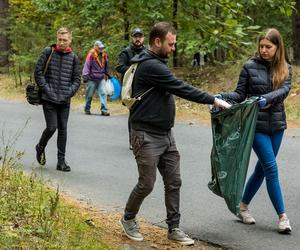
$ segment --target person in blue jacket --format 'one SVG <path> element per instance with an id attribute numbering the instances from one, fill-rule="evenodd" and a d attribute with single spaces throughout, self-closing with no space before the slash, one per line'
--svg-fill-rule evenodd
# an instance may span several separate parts
<path id="1" fill-rule="evenodd" d="M 285 210 L 282 193 L 280 185 L 276 157 L 278 153 L 285 130 L 287 128 L 284 101 L 290 91 L 292 74 L 291 70 L 291 66 L 287 63 L 283 41 L 279 31 L 273 28 L 269 28 L 259 37 L 256 55 L 247 61 L 242 69 L 237 86 L 235 91 L 230 93 L 220 93 L 225 100 L 230 99 L 237 102 L 242 102 L 246 97 L 255 96 L 259 97 L 258 103 L 260 107 L 257 120 L 256 129 L 253 145 L 253 149 L 258 158 L 255 168 L 246 185 L 240 206 L 239 218 L 246 224 L 255 224 L 255 220 L 249 211 L 248 206 L 265 179 L 269 196 L 279 218 L 278 229 L 278 233 L 290 233 L 292 229 Z"/>

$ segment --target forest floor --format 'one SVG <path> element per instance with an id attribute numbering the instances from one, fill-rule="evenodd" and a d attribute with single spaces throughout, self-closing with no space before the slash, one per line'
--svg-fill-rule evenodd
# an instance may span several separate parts
<path id="1" fill-rule="evenodd" d="M 211 249 L 222 249 L 221 247 L 208 244 L 197 240 L 195 245 L 191 247 L 182 247 L 167 240 L 166 235 L 166 230 L 152 225 L 141 219 L 141 230 L 145 238 L 144 242 L 133 242 L 127 239 L 122 233 L 120 227 L 117 222 L 120 218 L 122 214 L 102 211 L 85 202 L 77 201 L 65 194 L 62 194 L 66 202 L 71 203 L 84 213 L 89 213 L 94 222 L 102 225 L 107 233 L 103 235 L 104 239 L 110 246 L 123 249 L 194 249 L 210 250 Z M 241 65 L 237 64 L 230 67 L 222 66 L 191 69 L 187 70 L 175 69 L 174 72 L 176 76 L 211 94 L 216 94 L 220 92 L 234 90 L 237 83 Z M 207 105 L 199 105 L 176 97 L 177 109 L 177 113 L 176 120 L 192 123 L 210 124 L 210 116 Z M 300 127 L 300 67 L 293 67 L 293 82 L 290 94 L 286 101 L 287 118 L 289 127 Z M 7 76 L 0 75 L 0 98 L 4 99 L 24 101 L 24 85 L 15 87 L 15 81 Z M 85 86 L 83 85 L 72 102 L 72 109 L 83 112 Z M 112 115 L 126 114 L 128 110 L 118 102 L 108 102 L 109 108 Z M 98 105 L 98 101 L 94 100 L 94 106 Z M 94 108 L 92 112 L 100 112 Z"/>

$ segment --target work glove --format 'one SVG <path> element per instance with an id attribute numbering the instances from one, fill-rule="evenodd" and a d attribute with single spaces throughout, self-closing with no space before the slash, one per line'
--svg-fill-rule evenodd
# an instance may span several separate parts
<path id="1" fill-rule="evenodd" d="M 223 100 L 216 97 L 215 98 L 214 103 L 213 105 L 218 108 L 223 109 L 229 109 L 232 105 Z"/>
<path id="2" fill-rule="evenodd" d="M 266 106 L 267 105 L 267 101 L 265 97 L 261 96 L 261 98 L 260 96 L 257 102 L 260 108 L 262 108 Z"/>

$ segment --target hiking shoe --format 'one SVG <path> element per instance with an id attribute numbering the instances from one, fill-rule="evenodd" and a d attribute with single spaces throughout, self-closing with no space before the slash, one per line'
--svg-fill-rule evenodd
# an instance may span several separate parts
<path id="1" fill-rule="evenodd" d="M 255 224 L 256 221 L 255 220 L 250 213 L 248 209 L 244 210 L 240 209 L 240 211 L 238 215 L 238 218 L 240 218 L 244 224 Z"/>
<path id="2" fill-rule="evenodd" d="M 168 231 L 168 239 L 176 242 L 182 245 L 192 245 L 194 244 L 194 240 L 187 235 L 181 230 L 179 228 L 175 228 L 171 230 L 171 231 L 172 232 Z"/>
<path id="3" fill-rule="evenodd" d="M 38 162 L 40 165 L 44 165 L 46 164 L 45 149 L 44 147 L 39 146 L 39 144 L 37 144 L 35 148 L 36 150 L 36 158 Z"/>
<path id="4" fill-rule="evenodd" d="M 101 112 L 101 115 L 104 116 L 110 116 L 110 113 L 108 112 Z"/>
<path id="5" fill-rule="evenodd" d="M 292 229 L 290 225 L 289 220 L 290 219 L 286 218 L 282 220 L 279 220 L 278 228 L 278 232 L 283 234 L 287 234 L 291 233 Z"/>
<path id="6" fill-rule="evenodd" d="M 64 160 L 59 160 L 57 164 L 57 165 L 56 169 L 60 171 L 66 172 L 70 172 L 71 170 L 70 166 L 68 165 L 67 164 Z"/>
<path id="7" fill-rule="evenodd" d="M 119 221 L 126 236 L 130 239 L 136 241 L 143 241 L 143 237 L 141 233 L 139 232 L 139 228 L 138 224 L 136 220 L 136 218 L 129 220 L 125 220 L 123 216 Z"/>

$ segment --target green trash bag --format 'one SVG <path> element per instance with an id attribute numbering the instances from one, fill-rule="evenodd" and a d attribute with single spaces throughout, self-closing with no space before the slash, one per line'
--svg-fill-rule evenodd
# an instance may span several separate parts
<path id="1" fill-rule="evenodd" d="M 213 140 L 213 145 L 211 153 L 211 163 L 212 179 L 208 184 L 208 188 L 217 195 L 223 197 L 229 209 L 233 214 L 238 215 L 239 211 L 239 206 L 242 196 L 247 173 L 251 150 L 254 137 L 258 110 L 257 97 L 252 97 L 239 104 L 235 104 L 229 109 L 215 112 L 211 112 L 211 117 Z"/>

